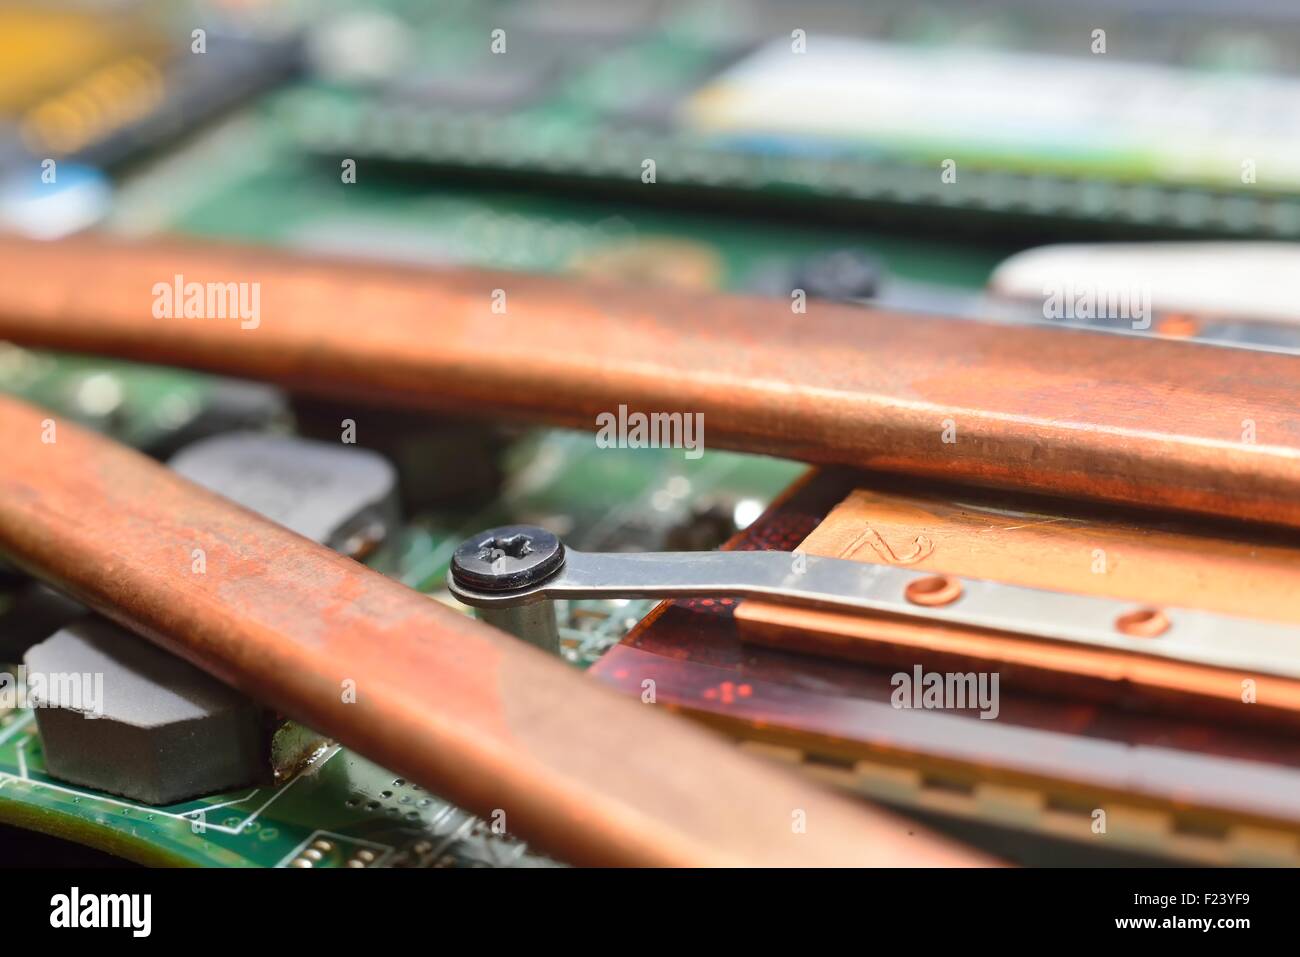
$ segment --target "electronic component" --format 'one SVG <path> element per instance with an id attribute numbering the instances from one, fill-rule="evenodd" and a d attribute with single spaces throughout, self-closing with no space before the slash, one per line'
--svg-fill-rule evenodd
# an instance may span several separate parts
<path id="1" fill-rule="evenodd" d="M 364 449 L 287 436 L 235 433 L 212 437 L 182 449 L 169 463 L 177 473 L 273 520 L 306 537 L 357 558 L 367 557 L 382 543 L 397 522 L 396 471 L 382 456 Z"/>
<path id="2" fill-rule="evenodd" d="M 300 59 L 297 37 L 259 36 L 233 21 L 203 28 L 201 41 L 188 31 L 179 37 L 150 15 L 145 5 L 127 3 L 112 11 L 49 10 L 40 5 L 17 4 L 0 12 L 0 163 L 5 156 L 17 169 L 37 169 L 36 162 L 73 160 L 93 166 L 111 166 L 176 137 L 258 91 L 280 83 L 296 70 Z"/>
<path id="3" fill-rule="evenodd" d="M 29 688 L 38 675 L 43 692 L 31 691 L 48 771 L 63 780 L 156 805 L 167 805 L 200 795 L 271 779 L 262 709 L 250 699 L 180 659 L 102 618 L 89 617 L 65 628 L 26 652 Z"/>
<path id="4" fill-rule="evenodd" d="M 870 298 L 878 292 L 884 268 L 876 258 L 857 249 L 840 249 L 811 258 L 801 265 L 794 278 L 792 288 L 802 288 L 808 296 L 836 300 L 849 300 Z"/>
<path id="5" fill-rule="evenodd" d="M 987 284 L 994 304 L 1022 306 L 1028 319 L 1103 328 L 1135 334 L 1147 334 L 1280 351 L 1300 352 L 1300 315 L 1289 280 L 1300 267 L 1300 243 L 1244 241 L 1050 245 L 1018 252 L 998 265 Z"/>
<path id="6" fill-rule="evenodd" d="M 755 293 L 786 298 L 795 290 L 802 290 L 807 297 L 837 301 L 851 301 L 873 298 L 879 293 L 885 273 L 884 265 L 877 257 L 860 248 L 844 247 L 825 250 L 791 263 L 771 263 L 756 271 L 750 282 L 750 289 Z"/>
<path id="7" fill-rule="evenodd" d="M 502 479 L 500 456 L 505 442 L 499 431 L 463 420 L 349 403 L 314 400 L 295 395 L 291 400 L 294 423 L 299 434 L 322 444 L 337 443 L 342 420 L 351 419 L 355 424 L 356 448 L 377 453 L 396 467 L 400 504 L 405 511 L 448 505 L 482 506 L 500 492 Z M 456 468 L 445 468 L 444 463 L 454 458 Z"/>

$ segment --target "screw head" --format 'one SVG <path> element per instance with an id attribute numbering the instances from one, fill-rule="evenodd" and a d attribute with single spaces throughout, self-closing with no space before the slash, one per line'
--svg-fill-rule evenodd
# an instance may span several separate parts
<path id="1" fill-rule="evenodd" d="M 556 535 L 539 527 L 524 525 L 512 525 L 485 530 L 464 541 L 457 549 L 451 561 L 451 572 L 456 583 L 467 589 L 483 591 L 507 591 L 532 586 L 548 578 L 562 566 L 564 561 L 564 546 Z"/>

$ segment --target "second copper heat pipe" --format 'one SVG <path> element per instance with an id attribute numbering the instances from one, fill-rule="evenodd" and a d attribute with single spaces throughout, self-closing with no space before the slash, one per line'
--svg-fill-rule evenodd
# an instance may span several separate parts
<path id="1" fill-rule="evenodd" d="M 278 251 L 159 240 L 136 244 L 89 237 L 49 244 L 0 238 L 0 340 L 191 367 L 273 382 L 310 394 L 461 415 L 505 417 L 594 430 L 597 416 L 619 410 L 703 414 L 703 444 L 1021 490 L 1300 526 L 1300 357 L 1064 329 L 997 325 L 812 301 L 801 315 L 785 300 L 583 284 L 568 279 L 452 269 L 440 270 L 304 257 Z M 258 321 L 159 314 L 157 289 L 177 283 L 257 283 Z"/>

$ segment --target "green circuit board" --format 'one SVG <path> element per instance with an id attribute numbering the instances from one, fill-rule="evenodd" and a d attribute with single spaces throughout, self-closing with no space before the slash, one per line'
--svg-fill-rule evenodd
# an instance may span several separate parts
<path id="1" fill-rule="evenodd" d="M 1145 61 L 1126 85 L 1177 88 L 1186 75 L 1230 73 L 1249 84 L 1256 71 L 1296 69 L 1295 26 L 1279 22 L 1242 44 L 1228 21 L 1198 32 L 1181 29 L 1173 11 L 1109 9 L 1104 16 L 1065 5 L 884 2 L 792 4 L 771 0 L 698 0 L 681 3 L 567 1 L 415 4 L 392 0 L 349 15 L 384 42 L 322 42 L 311 49 L 323 69 L 267 101 L 277 123 L 300 149 L 336 166 L 344 157 L 422 170 L 431 178 L 471 172 L 581 182 L 610 195 L 645 197 L 646 189 L 677 189 L 699 203 L 731 195 L 733 208 L 758 201 L 855 223 L 895 221 L 901 209 L 915 222 L 979 222 L 985 236 L 999 229 L 1086 230 L 1119 221 L 1159 232 L 1300 236 L 1300 170 L 1289 163 L 1243 189 L 1239 158 L 1218 155 L 1224 141 L 1273 142 L 1234 126 L 1242 111 L 1207 98 L 1192 105 L 1182 128 L 1162 129 L 1160 105 L 1125 113 L 1114 138 L 1082 136 L 1072 118 L 1089 110 L 1077 102 L 1088 89 L 1113 97 L 1091 72 L 1099 55 Z M 871 102 L 913 88 L 958 85 L 991 69 L 982 124 L 967 124 L 924 96 L 906 101 L 907 121 L 895 124 L 872 111 Z M 988 136 L 1018 96 L 1017 82 L 1032 86 L 1062 119 L 1009 139 Z M 1096 29 L 1124 39 L 1122 48 L 1097 51 L 1088 44 Z M 800 55 L 814 49 L 834 64 L 813 78 Z M 953 179 L 937 175 L 945 160 L 964 171 Z M 647 159 L 656 163 L 653 188 L 642 177 Z M 998 50 L 1007 73 L 979 54 Z M 859 101 L 836 100 L 853 88 Z M 851 72 L 864 59 L 872 70 Z"/>
<path id="2" fill-rule="evenodd" d="M 0 821 L 83 843 L 140 863 L 164 866 L 363 867 L 554 866 L 553 862 L 484 822 L 338 746 L 328 746 L 296 778 L 276 788 L 250 788 L 165 807 L 151 807 L 63 783 L 47 774 L 31 711 L 19 711 L 0 720 Z"/>

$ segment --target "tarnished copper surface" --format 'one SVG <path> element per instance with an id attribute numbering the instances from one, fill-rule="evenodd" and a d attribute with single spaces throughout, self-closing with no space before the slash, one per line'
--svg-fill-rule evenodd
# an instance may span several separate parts
<path id="1" fill-rule="evenodd" d="M 308 392 L 480 415 L 504 415 L 588 429 L 623 403 L 632 411 L 704 413 L 704 444 L 1008 488 L 1019 488 L 1300 526 L 1300 357 L 1063 329 L 1010 327 L 811 302 L 806 314 L 793 314 L 790 301 L 584 284 L 558 278 L 309 259 L 275 251 L 160 241 L 130 245 L 85 238 L 55 243 L 0 240 L 0 337 L 24 343 L 177 364 L 277 382 Z M 260 318 L 256 328 L 242 328 L 238 318 L 154 318 L 154 289 L 181 276 L 187 282 L 260 282 Z"/>
<path id="2" fill-rule="evenodd" d="M 1241 530 L 1236 538 L 1221 528 L 1144 524 L 1128 516 L 1071 513 L 1060 508 L 1017 512 L 977 502 L 955 502 L 941 494 L 883 489 L 858 489 L 845 498 L 799 546 L 805 553 L 889 564 L 1037 588 L 1133 600 L 1145 606 L 1115 623 L 1119 630 L 1155 640 L 1170 626 L 1159 606 L 1198 608 L 1240 617 L 1256 617 L 1300 624 L 1300 549 L 1274 534 Z M 1140 698 L 1148 704 L 1246 722 L 1300 724 L 1300 682 L 1125 653 L 939 625 L 784 607 L 770 602 L 746 601 L 735 612 L 745 638 L 765 644 L 905 667 L 919 660 L 938 670 L 999 669 L 1005 685 L 1113 698 Z"/>
<path id="3" fill-rule="evenodd" d="M 484 816 L 502 809 L 508 829 L 575 863 L 691 865 L 743 864 L 942 865 L 985 863 L 985 859 L 892 816 L 836 798 L 810 782 L 755 763 L 719 740 L 646 704 L 624 700 L 564 664 L 191 484 L 138 453 L 15 400 L 0 397 L 0 551 L 90 605 L 289 715 Z M 196 571 L 196 550 L 201 550 L 206 571 Z M 791 827 L 801 812 L 807 828 Z"/>

